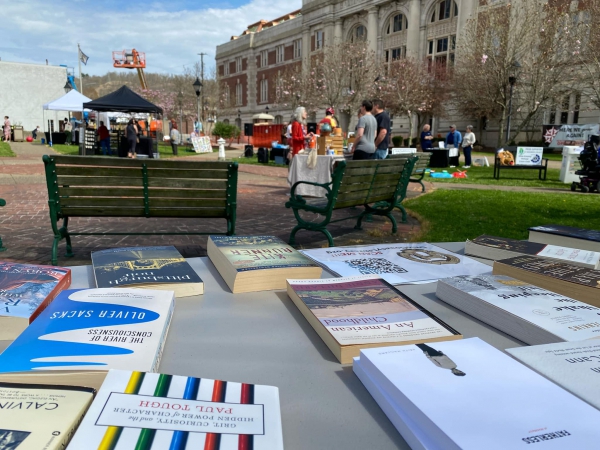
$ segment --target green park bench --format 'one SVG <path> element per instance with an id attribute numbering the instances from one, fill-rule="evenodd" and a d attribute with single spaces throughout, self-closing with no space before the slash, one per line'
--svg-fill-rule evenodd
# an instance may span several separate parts
<path id="1" fill-rule="evenodd" d="M 64 238 L 66 242 L 66 256 L 73 256 L 70 235 L 196 235 L 219 234 L 234 235 L 236 218 L 238 166 L 236 162 L 183 161 L 153 160 L 84 156 L 44 155 L 44 161 L 49 200 L 49 209 L 54 239 L 52 251 L 52 264 L 57 264 L 58 243 Z M 73 233 L 68 230 L 68 222 L 70 217 L 121 217 L 206 218 L 225 218 L 227 223 L 226 232 L 158 232 L 154 233 L 108 232 L 81 232 Z M 64 220 L 59 228 L 59 219 Z"/>
<path id="2" fill-rule="evenodd" d="M 0 236 L 0 252 L 6 251 L 6 246 L 5 248 L 3 244 Z M 4 199 L 0 199 L 0 207 L 4 207 L 6 205 L 6 201 Z"/>
<path id="3" fill-rule="evenodd" d="M 397 233 L 397 223 L 391 212 L 396 208 L 401 209 L 403 224 L 407 219 L 406 211 L 401 203 L 406 196 L 407 188 L 416 158 L 407 156 L 400 158 L 381 160 L 340 161 L 336 163 L 333 171 L 331 183 L 323 184 L 300 181 L 294 184 L 291 189 L 290 200 L 285 204 L 286 208 L 291 208 L 298 223 L 291 232 L 289 240 L 290 245 L 295 245 L 295 235 L 299 230 L 318 231 L 322 233 L 327 237 L 329 246 L 334 246 L 333 238 L 327 228 L 328 224 L 354 218 L 358 218 L 355 229 L 361 229 L 362 219 L 371 215 L 386 216 L 392 221 L 392 233 Z M 312 199 L 308 200 L 299 195 L 294 194 L 299 184 L 309 184 L 323 188 L 326 192 L 326 199 Z M 364 210 L 358 215 L 332 220 L 333 210 L 358 206 L 364 206 Z M 301 212 L 315 213 L 322 217 L 318 222 L 308 221 L 301 217 Z"/>
<path id="4" fill-rule="evenodd" d="M 420 152 L 413 155 L 418 158 L 415 164 L 411 175 L 410 182 L 413 183 L 419 183 L 422 187 L 422 192 L 427 191 L 422 181 L 426 173 L 426 169 L 428 168 L 432 153 L 428 152 Z M 406 158 L 407 155 L 389 155 L 388 158 L 394 159 L 399 158 Z"/>

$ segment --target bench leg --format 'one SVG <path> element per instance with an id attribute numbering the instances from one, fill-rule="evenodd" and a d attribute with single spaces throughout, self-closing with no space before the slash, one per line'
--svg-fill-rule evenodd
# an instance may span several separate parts
<path id="1" fill-rule="evenodd" d="M 392 214 L 393 213 L 388 213 L 387 216 L 390 219 L 392 223 L 392 234 L 398 233 L 397 232 L 397 223 L 395 219 Z"/>
<path id="2" fill-rule="evenodd" d="M 58 244 L 61 240 L 61 236 L 55 236 L 53 241 L 52 250 L 52 254 L 51 261 L 52 265 L 57 265 L 58 263 L 57 257 L 58 249 Z"/>
<path id="3" fill-rule="evenodd" d="M 0 252 L 3 252 L 7 250 L 7 248 L 3 246 L 2 240 L 0 237 Z"/>
<path id="4" fill-rule="evenodd" d="M 419 180 L 419 184 L 421 184 L 422 188 L 422 193 L 425 193 L 426 189 L 422 180 Z"/>
<path id="5" fill-rule="evenodd" d="M 325 228 L 313 229 L 309 229 L 300 225 L 296 225 L 293 229 L 290 234 L 289 241 L 288 239 L 288 244 L 292 246 L 296 244 L 295 237 L 296 233 L 304 228 L 308 231 L 318 231 L 324 234 L 328 241 L 329 247 L 333 247 L 334 243 L 333 238 L 329 231 Z"/>
<path id="6" fill-rule="evenodd" d="M 68 231 L 68 217 L 63 218 L 63 226 L 60 230 L 61 236 L 65 238 L 66 240 L 66 250 L 65 257 L 73 257 L 74 255 L 72 251 L 72 248 L 70 235 Z"/>
<path id="7" fill-rule="evenodd" d="M 334 247 L 334 243 L 333 238 L 329 231 L 325 228 L 322 229 L 318 231 L 320 231 L 326 236 L 328 241 L 329 247 Z"/>
<path id="8" fill-rule="evenodd" d="M 295 241 L 295 236 L 298 231 L 304 228 L 299 225 L 298 225 L 294 227 L 290 234 L 289 241 L 288 239 L 288 244 L 293 246 L 296 242 Z"/>

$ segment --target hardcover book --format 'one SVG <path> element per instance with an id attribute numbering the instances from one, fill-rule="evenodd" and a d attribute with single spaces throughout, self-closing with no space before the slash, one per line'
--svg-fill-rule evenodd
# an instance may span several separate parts
<path id="1" fill-rule="evenodd" d="M 95 392 L 92 388 L 25 385 L 0 383 L 0 450 L 63 450 L 69 442 L 82 418 L 92 401 Z"/>
<path id="2" fill-rule="evenodd" d="M 478 338 L 463 340 L 361 350 L 360 358 L 354 361 L 371 380 L 371 385 L 388 397 L 383 399 L 391 402 L 402 414 L 396 414 L 400 420 L 407 416 L 412 420 L 404 424 L 412 430 L 410 439 L 425 436 L 429 439 L 421 443 L 426 449 L 499 450 L 525 448 L 566 449 L 591 450 L 597 448 L 600 434 L 597 424 L 600 419 L 600 412 L 588 404 Z"/>
<path id="3" fill-rule="evenodd" d="M 529 240 L 533 242 L 543 243 L 583 249 L 593 251 L 600 252 L 600 231 L 559 225 L 545 225 L 529 228 Z"/>
<path id="4" fill-rule="evenodd" d="M 448 304 L 505 333 L 531 345 L 600 338 L 600 308 L 570 298 L 506 276 L 483 275 L 474 277 L 457 277 L 439 280 L 437 286 L 436 296 Z"/>
<path id="5" fill-rule="evenodd" d="M 109 368 L 134 369 L 152 372 L 157 370 L 174 307 L 173 292 L 165 291 L 130 289 L 82 289 L 63 291 L 17 339 L 0 355 L 0 382 L 22 382 L 40 384 L 65 384 L 98 387 Z"/>
<path id="6" fill-rule="evenodd" d="M 14 340 L 54 299 L 63 290 L 71 285 L 71 273 L 70 269 L 60 267 L 22 264 L 7 262 L 0 262 L 0 340 Z"/>
<path id="7" fill-rule="evenodd" d="M 209 236 L 207 247 L 208 256 L 219 272 L 222 277 L 233 293 L 249 292 L 279 289 L 286 289 L 286 278 L 317 278 L 321 276 L 322 269 L 289 245 L 274 236 Z"/>
<path id="8" fill-rule="evenodd" d="M 376 276 L 361 276 L 313 280 L 288 280 L 288 295 L 308 321 L 341 363 L 348 364 L 364 348 L 408 344 L 418 342 L 432 342 L 442 340 L 459 339 L 463 336 L 385 281 Z"/>
<path id="9" fill-rule="evenodd" d="M 140 247 L 109 249 L 95 252 L 91 254 L 95 279 L 97 288 L 122 287 L 167 290 L 174 291 L 177 298 L 203 294 L 204 288 L 203 281 L 174 246 L 156 246 L 154 247 Z"/>
<path id="10" fill-rule="evenodd" d="M 505 259 L 520 256 L 528 255 L 541 257 L 545 259 L 554 260 L 588 268 L 597 269 L 600 267 L 600 253 L 591 251 L 526 241 L 515 240 L 513 239 L 483 235 L 471 240 L 467 240 L 465 244 L 465 254 L 482 258 L 496 260 Z"/>
<path id="11" fill-rule="evenodd" d="M 600 410 L 600 341 L 582 341 L 580 342 L 567 342 L 507 349 L 508 353 L 521 362 Z"/>
<path id="12" fill-rule="evenodd" d="M 336 247 L 305 250 L 300 252 L 313 260 L 335 275 L 343 277 L 372 274 L 377 275 L 392 284 L 399 284 L 433 282 L 440 278 L 462 275 L 477 275 L 491 272 L 491 267 L 467 257 L 446 250 L 428 243 L 399 243 L 349 247 Z"/>
<path id="13" fill-rule="evenodd" d="M 587 269 L 569 264 L 555 262 L 532 256 L 522 256 L 494 262 L 493 273 L 499 275 L 506 275 L 532 284 L 595 306 L 600 307 L 600 270 Z"/>
<path id="14" fill-rule="evenodd" d="M 110 449 L 129 450 L 194 450 L 198 449 L 213 450 L 283 450 L 283 442 L 278 387 L 274 387 L 200 378 L 115 370 L 111 370 L 69 446 L 68 450 Z"/>

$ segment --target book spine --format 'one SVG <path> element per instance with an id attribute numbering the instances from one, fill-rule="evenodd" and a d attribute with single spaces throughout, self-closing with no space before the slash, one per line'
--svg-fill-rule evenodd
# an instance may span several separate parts
<path id="1" fill-rule="evenodd" d="M 227 385 L 227 382 L 218 380 L 215 380 L 213 390 L 211 401 L 214 402 L 219 402 L 221 403 L 225 401 L 225 397 Z M 204 450 L 220 450 L 221 434 L 217 433 L 207 433 L 205 443 Z"/>
<path id="2" fill-rule="evenodd" d="M 63 279 L 58 282 L 54 288 L 48 295 L 44 300 L 32 314 L 29 319 L 29 324 L 31 324 L 58 295 L 62 291 L 67 288 L 71 285 L 71 270 L 66 268 L 67 272 L 63 278 Z"/>
<path id="3" fill-rule="evenodd" d="M 200 384 L 200 379 L 193 377 L 188 377 L 184 391 L 183 399 L 188 400 L 195 400 L 197 397 Z M 169 450 L 185 450 L 187 443 L 189 432 L 181 431 L 175 431 L 172 438 L 169 448 Z"/>
<path id="4" fill-rule="evenodd" d="M 248 384 L 243 383 L 241 387 L 241 393 L 240 404 L 254 404 L 254 385 Z M 254 435 L 240 435 L 238 439 L 238 450 L 254 450 Z"/>
<path id="5" fill-rule="evenodd" d="M 175 302 L 173 300 L 169 309 L 167 319 L 166 317 L 164 329 L 160 339 L 159 346 L 157 350 L 155 358 L 151 368 L 151 372 L 158 372 L 158 370 L 164 349 L 167 334 L 171 323 L 174 310 L 174 306 Z"/>
<path id="6" fill-rule="evenodd" d="M 135 450 L 150 450 L 157 430 L 151 429 L 142 429 L 138 438 L 135 448 Z M 167 375 L 161 374 L 158 379 L 153 395 L 155 397 L 166 397 L 172 380 L 172 375 Z"/>

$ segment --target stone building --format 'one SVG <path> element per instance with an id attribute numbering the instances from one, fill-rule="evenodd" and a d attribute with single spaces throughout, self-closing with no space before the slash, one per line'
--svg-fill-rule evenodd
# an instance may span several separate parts
<path id="1" fill-rule="evenodd" d="M 467 21 L 477 10 L 480 0 L 303 0 L 302 9 L 271 21 L 262 20 L 249 26 L 242 34 L 217 47 L 216 56 L 217 73 L 227 87 L 233 109 L 225 119 L 236 123 L 241 129 L 243 123 L 252 122 L 251 115 L 267 111 L 274 116 L 276 122 L 288 122 L 291 110 L 279 109 L 274 103 L 276 77 L 290 64 L 305 64 L 328 43 L 364 37 L 382 65 L 404 56 L 430 59 L 438 64 L 454 65 L 454 51 L 457 37 Z M 575 95 L 562 100 L 548 113 L 544 123 L 573 123 L 574 119 L 582 123 L 598 120 L 595 113 L 586 117 Z M 456 123 L 461 130 L 474 120 L 450 113 L 446 118 L 431 117 L 430 122 L 434 133 L 446 133 L 450 123 Z M 479 138 L 486 144 L 493 145 L 496 141 L 498 131 L 491 123 Z M 393 122 L 393 134 L 408 136 L 408 119 L 396 118 Z M 573 109 L 582 110 L 578 117 L 574 117 Z"/>

